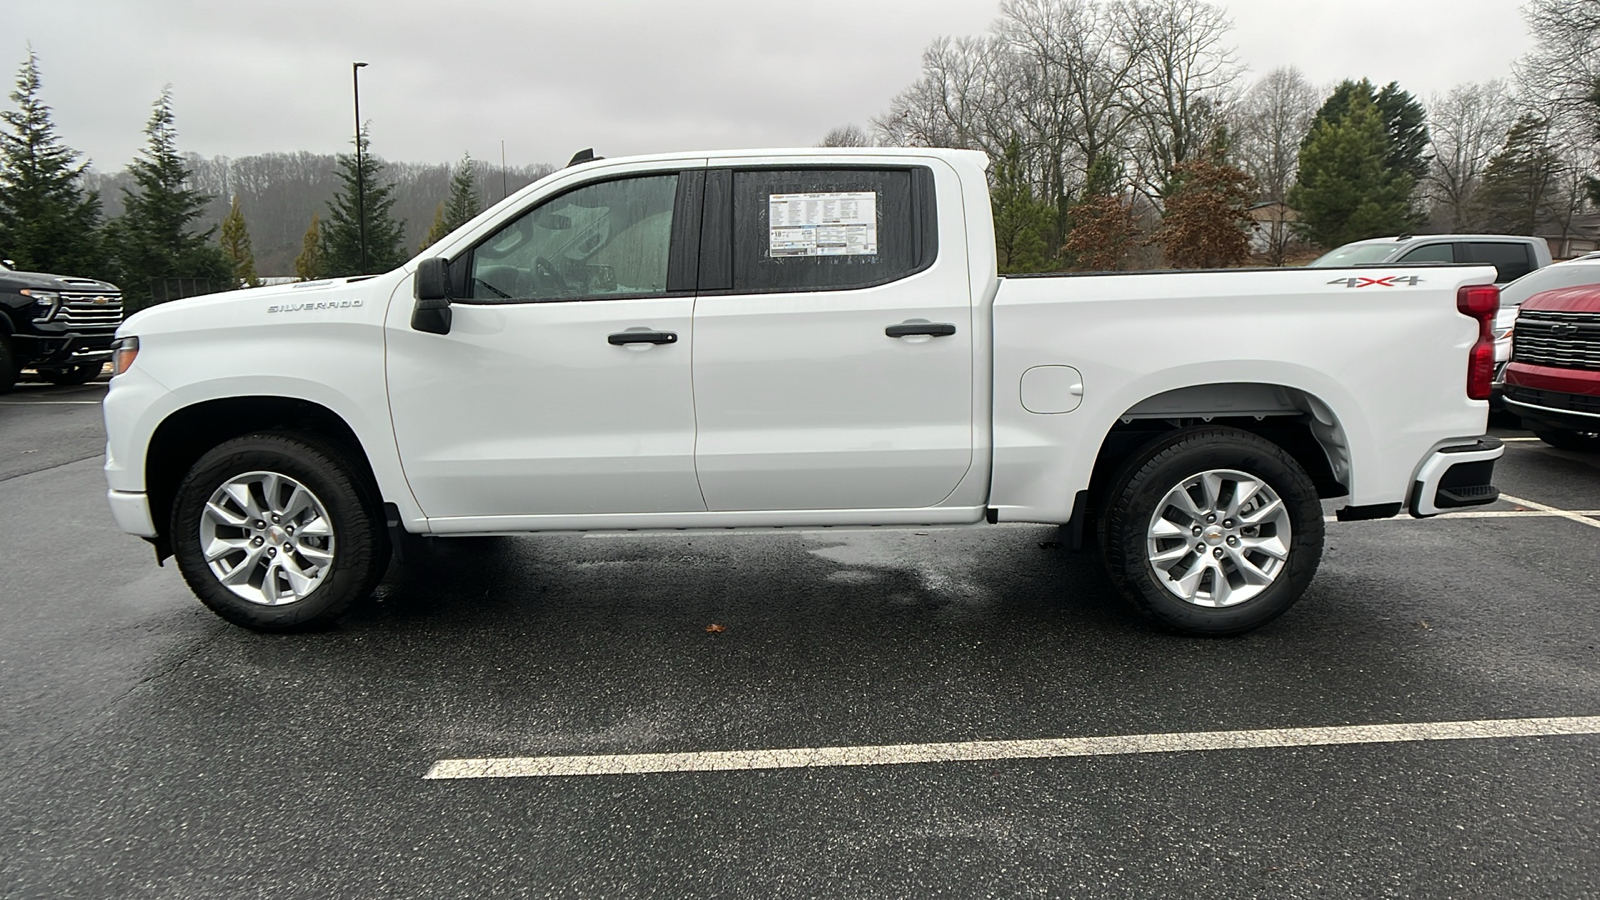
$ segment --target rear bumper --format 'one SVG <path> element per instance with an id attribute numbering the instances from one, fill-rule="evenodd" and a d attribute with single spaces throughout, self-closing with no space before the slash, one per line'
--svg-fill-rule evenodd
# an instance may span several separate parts
<path id="1" fill-rule="evenodd" d="M 1412 516 L 1422 518 L 1453 510 L 1492 503 L 1499 498 L 1499 491 L 1492 485 L 1493 465 L 1504 453 L 1504 444 L 1496 437 L 1484 436 L 1471 443 L 1447 446 L 1434 451 L 1419 468 L 1410 495 L 1408 505 Z"/>

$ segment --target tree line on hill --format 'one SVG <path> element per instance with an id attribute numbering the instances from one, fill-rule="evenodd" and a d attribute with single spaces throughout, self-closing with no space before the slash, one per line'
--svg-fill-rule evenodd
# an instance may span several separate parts
<path id="1" fill-rule="evenodd" d="M 548 164 L 495 171 L 466 155 L 454 165 L 391 164 L 370 152 L 370 134 L 363 126 L 359 154 L 278 153 L 232 159 L 180 154 L 171 91 L 163 90 L 145 127 L 146 147 L 124 171 L 98 174 L 56 134 L 49 107 L 42 101 L 39 59 L 30 49 L 9 96 L 14 108 L 0 113 L 0 253 L 24 270 L 98 278 L 119 284 L 130 310 L 190 293 L 255 285 L 265 276 L 327 277 L 382 272 L 393 268 L 481 211 L 486 197 L 496 200 L 554 170 Z"/>

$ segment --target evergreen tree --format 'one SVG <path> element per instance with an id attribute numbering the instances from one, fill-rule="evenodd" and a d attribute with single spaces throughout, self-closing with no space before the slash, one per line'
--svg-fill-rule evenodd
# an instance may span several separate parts
<path id="1" fill-rule="evenodd" d="M 338 157 L 339 175 L 342 187 L 329 203 L 329 217 L 324 226 L 327 275 L 338 276 L 380 273 L 396 268 L 407 260 L 404 238 L 404 222 L 395 219 L 392 214 L 394 184 L 378 181 L 385 164 L 371 155 L 367 129 L 363 127 L 359 136 L 359 164 L 357 154 L 342 154 Z M 362 218 L 365 222 L 365 265 L 363 265 Z"/>
<path id="2" fill-rule="evenodd" d="M 419 253 L 423 251 L 446 236 L 451 231 L 445 226 L 444 215 L 444 202 L 441 201 L 436 208 L 434 219 L 418 248 Z"/>
<path id="3" fill-rule="evenodd" d="M 294 263 L 296 274 L 303 281 L 315 280 L 325 277 L 328 273 L 324 230 L 319 216 L 314 213 L 303 239 L 301 252 L 295 259 Z"/>
<path id="4" fill-rule="evenodd" d="M 1488 230 L 1498 233 L 1531 235 L 1550 217 L 1559 198 L 1559 185 L 1564 166 L 1559 156 L 1548 142 L 1548 121 L 1525 113 L 1508 132 L 1505 145 L 1489 162 L 1477 197 L 1481 218 Z"/>
<path id="5" fill-rule="evenodd" d="M 149 141 L 141 159 L 133 160 L 128 169 L 139 190 L 124 189 L 124 215 L 107 226 L 125 294 L 134 309 L 173 297 L 166 281 L 170 279 L 195 280 L 175 291 L 179 295 L 194 293 L 195 289 L 226 290 L 233 286 L 234 264 L 212 240 L 215 227 L 198 232 L 189 229 L 213 198 L 188 186 L 191 172 L 177 150 L 171 91 L 167 87 L 155 103 L 145 131 Z"/>
<path id="6" fill-rule="evenodd" d="M 451 177 L 449 197 L 445 207 L 443 222 L 447 233 L 461 227 L 477 215 L 482 209 L 477 193 L 475 164 L 469 154 L 464 154 L 463 158 L 455 167 Z"/>
<path id="7" fill-rule="evenodd" d="M 1049 257 L 1047 238 L 1053 227 L 1056 212 L 1053 204 L 1036 200 L 1022 163 L 1020 140 L 1012 139 L 1008 144 L 1004 154 L 996 163 L 991 198 L 1000 273 L 1041 272 L 1056 269 Z"/>
<path id="8" fill-rule="evenodd" d="M 230 211 L 221 224 L 221 248 L 232 263 L 236 282 L 239 286 L 250 287 L 259 286 L 260 282 L 255 266 L 250 238 L 242 211 L 239 197 L 236 193 L 232 200 Z"/>
<path id="9" fill-rule="evenodd" d="M 1430 141 L 1425 108 L 1394 81 L 1379 90 L 1366 78 L 1358 82 L 1349 80 L 1340 83 L 1319 109 L 1301 146 L 1303 151 L 1322 124 L 1341 122 L 1358 107 L 1369 105 L 1375 108 L 1379 117 L 1385 145 L 1383 165 L 1389 176 L 1405 176 L 1413 187 L 1428 175 L 1430 159 L 1426 153 Z M 1408 216 L 1390 232 L 1406 231 L 1421 223 L 1425 217 L 1420 210 L 1411 208 L 1408 200 Z"/>
<path id="10" fill-rule="evenodd" d="M 1314 126 L 1300 153 L 1298 179 L 1286 200 L 1301 214 L 1295 230 L 1309 241 L 1329 248 L 1351 241 L 1406 231 L 1411 219 L 1409 200 L 1414 182 L 1409 174 L 1392 170 L 1387 163 L 1390 148 L 1376 104 L 1358 95 L 1342 117 L 1325 119 Z"/>
<path id="11" fill-rule="evenodd" d="M 8 130 L 0 133 L 0 251 L 15 261 L 20 269 L 79 276 L 104 277 L 109 275 L 99 234 L 100 200 L 98 194 L 83 187 L 85 163 L 76 163 L 79 153 L 63 145 L 54 132 L 49 109 L 39 98 L 40 80 L 37 56 L 30 50 L 10 98 L 17 108 L 0 114 Z"/>

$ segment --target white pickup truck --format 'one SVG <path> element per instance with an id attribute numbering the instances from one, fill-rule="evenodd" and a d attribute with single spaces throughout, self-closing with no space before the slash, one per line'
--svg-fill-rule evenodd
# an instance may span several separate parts
<path id="1" fill-rule="evenodd" d="M 1073 549 L 1095 541 L 1113 580 L 1138 611 L 1186 634 L 1240 634 L 1279 616 L 1302 594 L 1320 562 L 1326 500 L 1342 520 L 1436 513 L 1496 499 L 1490 476 L 1503 447 L 1485 433 L 1497 295 L 1492 267 L 1284 270 L 998 277 L 983 155 L 953 150 L 807 149 L 592 160 L 566 168 L 504 200 L 399 269 L 379 276 L 310 282 L 182 300 L 140 312 L 122 325 L 106 412 L 109 498 L 118 525 L 174 557 L 191 588 L 216 613 L 244 627 L 278 632 L 324 625 L 370 594 L 401 539 L 532 532 L 1056 523 Z"/>

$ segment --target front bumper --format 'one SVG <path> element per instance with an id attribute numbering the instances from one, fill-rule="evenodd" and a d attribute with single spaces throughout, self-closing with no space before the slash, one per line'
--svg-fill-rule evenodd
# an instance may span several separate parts
<path id="1" fill-rule="evenodd" d="M 59 335 L 13 335 L 12 339 L 22 353 L 21 365 L 28 368 L 47 368 L 109 362 L 113 354 L 111 347 L 114 337 L 113 333 L 98 333 L 86 334 L 71 332 Z"/>
<path id="2" fill-rule="evenodd" d="M 143 538 L 156 538 L 158 533 L 154 525 L 146 493 L 135 493 L 110 490 L 107 495 L 113 517 L 116 523 L 123 531 Z"/>
<path id="3" fill-rule="evenodd" d="M 1484 436 L 1471 443 L 1443 447 L 1433 452 L 1418 470 L 1409 499 L 1409 508 L 1412 516 L 1422 518 L 1453 510 L 1492 503 L 1499 498 L 1499 490 L 1492 485 L 1493 465 L 1504 453 L 1504 444 L 1496 437 Z"/>
<path id="4" fill-rule="evenodd" d="M 1581 433 L 1600 433 L 1600 396 L 1530 388 L 1520 385 L 1506 385 L 1504 399 L 1507 410 L 1515 413 L 1527 423 Z"/>

